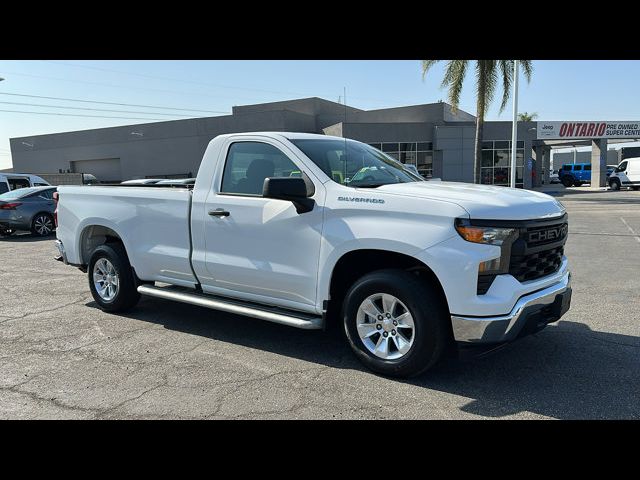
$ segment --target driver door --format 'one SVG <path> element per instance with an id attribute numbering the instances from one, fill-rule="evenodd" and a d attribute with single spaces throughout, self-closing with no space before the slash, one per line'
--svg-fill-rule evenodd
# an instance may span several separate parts
<path id="1" fill-rule="evenodd" d="M 226 154 L 220 161 L 225 164 L 215 177 L 214 183 L 206 198 L 204 228 L 206 278 L 202 280 L 203 290 L 216 294 L 316 313 L 316 291 L 322 227 L 324 187 L 286 146 L 271 139 L 232 140 L 225 148 Z M 313 197 L 316 203 L 312 211 L 299 214 L 292 202 L 262 197 L 264 178 L 299 176 L 304 171 L 314 183 L 316 192 Z"/>

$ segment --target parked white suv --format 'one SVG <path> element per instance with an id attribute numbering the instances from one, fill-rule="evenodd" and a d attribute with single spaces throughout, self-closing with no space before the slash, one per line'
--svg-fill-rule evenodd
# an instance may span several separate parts
<path id="1" fill-rule="evenodd" d="M 536 331 L 561 317 L 568 310 L 571 298 L 570 275 L 563 247 L 567 238 L 567 215 L 563 206 L 549 195 L 520 189 L 425 180 L 386 154 L 366 144 L 337 137 L 297 133 L 269 132 L 220 135 L 209 143 L 194 185 L 59 186 L 57 244 L 62 260 L 88 272 L 90 290 L 99 307 L 114 313 L 133 307 L 142 294 L 240 314 L 305 329 L 322 329 L 330 322 L 340 322 L 356 355 L 369 369 L 389 375 L 404 376 L 418 374 L 433 365 L 453 342 L 496 345 Z"/>

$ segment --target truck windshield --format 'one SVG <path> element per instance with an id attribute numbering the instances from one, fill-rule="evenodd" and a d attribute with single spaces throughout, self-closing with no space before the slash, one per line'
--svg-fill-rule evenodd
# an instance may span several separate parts
<path id="1" fill-rule="evenodd" d="M 366 144 L 352 140 L 322 139 L 292 139 L 291 142 L 295 145 L 334 181 L 340 184 L 353 187 L 372 188 L 388 184 L 424 181 L 422 177 L 406 169 L 403 164 L 380 151 Z"/>

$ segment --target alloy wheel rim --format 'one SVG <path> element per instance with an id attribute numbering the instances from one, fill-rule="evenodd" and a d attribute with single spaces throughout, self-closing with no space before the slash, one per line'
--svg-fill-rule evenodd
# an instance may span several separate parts
<path id="1" fill-rule="evenodd" d="M 357 311 L 356 322 L 357 329 L 360 339 L 369 352 L 379 358 L 386 360 L 395 360 L 403 357 L 410 351 L 415 339 L 415 325 L 414 320 L 408 308 L 396 297 L 390 294 L 382 293 L 376 293 L 366 298 L 361 304 Z"/>
<path id="2" fill-rule="evenodd" d="M 48 235 L 52 230 L 53 225 L 51 219 L 47 216 L 43 215 L 36 218 L 35 223 L 35 228 L 36 232 L 40 235 Z"/>
<path id="3" fill-rule="evenodd" d="M 105 258 L 100 258 L 95 264 L 93 270 L 93 279 L 95 290 L 102 300 L 108 302 L 113 300 L 117 295 L 119 288 L 119 276 L 111 262 Z"/>

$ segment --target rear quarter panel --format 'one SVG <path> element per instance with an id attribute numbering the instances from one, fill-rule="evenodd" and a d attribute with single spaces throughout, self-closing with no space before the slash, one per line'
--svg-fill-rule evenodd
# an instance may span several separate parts
<path id="1" fill-rule="evenodd" d="M 190 243 L 188 223 L 191 193 L 185 189 L 142 187 L 61 186 L 59 190 L 58 219 L 57 237 L 63 242 L 69 263 L 80 264 L 87 263 L 88 259 L 82 256 L 83 234 L 89 226 L 104 226 L 116 232 L 123 242 L 131 263 L 140 279 L 172 283 L 185 286 L 194 285 L 196 280 L 192 273 L 189 259 Z"/>

